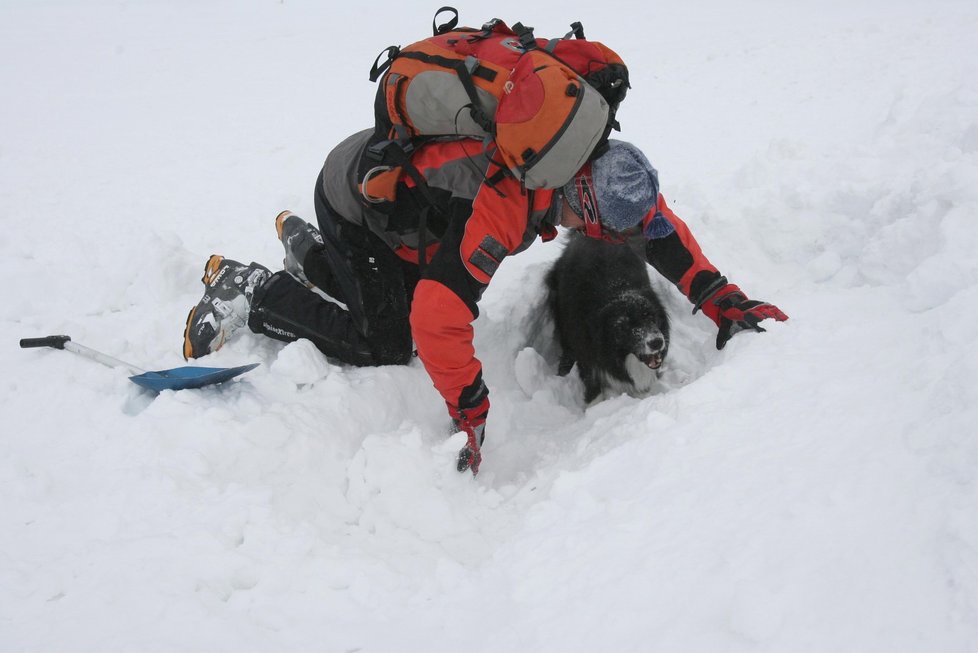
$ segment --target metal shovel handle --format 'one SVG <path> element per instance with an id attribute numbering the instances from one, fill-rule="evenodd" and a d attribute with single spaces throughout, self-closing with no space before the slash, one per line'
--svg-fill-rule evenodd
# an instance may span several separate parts
<path id="1" fill-rule="evenodd" d="M 66 335 L 52 335 L 40 338 L 29 338 L 21 339 L 19 342 L 21 348 L 32 348 L 49 347 L 57 349 L 65 349 L 65 343 L 71 340 L 71 337 Z"/>
<path id="2" fill-rule="evenodd" d="M 229 368 L 221 368 L 188 366 L 148 372 L 135 366 L 74 342 L 66 335 L 53 335 L 39 338 L 28 338 L 20 340 L 20 348 L 34 348 L 47 347 L 67 350 L 111 367 L 128 369 L 132 375 L 130 379 L 133 383 L 156 392 L 194 388 L 199 388 L 228 381 L 258 366 L 256 363 Z"/>
<path id="3" fill-rule="evenodd" d="M 20 348 L 27 348 L 51 347 L 51 348 L 67 350 L 96 361 L 112 368 L 122 367 L 130 370 L 132 374 L 142 374 L 146 371 L 133 365 L 71 341 L 71 337 L 66 335 L 53 335 L 39 338 L 28 338 L 20 340 Z"/>

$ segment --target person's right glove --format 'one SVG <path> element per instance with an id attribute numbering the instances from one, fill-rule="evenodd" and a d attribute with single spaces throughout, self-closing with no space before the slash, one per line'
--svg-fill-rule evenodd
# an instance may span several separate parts
<path id="1" fill-rule="evenodd" d="M 697 304 L 693 311 L 700 309 L 717 324 L 719 329 L 716 342 L 716 346 L 719 351 L 733 335 L 743 330 L 766 331 L 757 323 L 768 318 L 773 318 L 778 321 L 786 321 L 789 317 L 776 306 L 766 302 L 748 299 L 738 286 L 727 283 L 725 278 L 721 277 L 723 285 Z"/>
<path id="2" fill-rule="evenodd" d="M 485 423 L 487 418 L 489 406 L 489 400 L 487 395 L 482 397 L 481 401 L 475 406 L 463 409 L 449 404 L 448 408 L 456 431 L 462 431 L 466 433 L 467 439 L 466 445 L 460 450 L 457 460 L 457 470 L 462 473 L 467 469 L 471 469 L 473 475 L 477 475 L 482 458 L 480 449 L 485 437 Z"/>

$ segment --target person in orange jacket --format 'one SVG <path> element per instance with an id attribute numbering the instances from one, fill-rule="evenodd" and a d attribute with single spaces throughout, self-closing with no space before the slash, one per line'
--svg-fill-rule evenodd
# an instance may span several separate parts
<path id="1" fill-rule="evenodd" d="M 478 473 L 490 398 L 473 345 L 473 326 L 481 296 L 504 259 L 529 247 L 536 239 L 551 240 L 558 225 L 606 238 L 645 236 L 647 261 L 718 326 L 717 349 L 740 330 L 764 331 L 757 323 L 765 319 L 786 320 L 788 316 L 771 303 L 751 300 L 708 261 L 684 222 L 671 211 L 659 189 L 657 173 L 637 147 L 614 139 L 562 189 L 526 190 L 513 177 L 500 174 L 492 151 L 476 140 L 433 141 L 412 152 L 413 171 L 384 168 L 379 173 L 389 173 L 387 199 L 371 190 L 370 173 L 362 184 L 362 159 L 374 130 L 364 130 L 344 140 L 328 156 L 317 181 L 314 198 L 318 229 L 286 210 L 276 217 L 276 229 L 285 249 L 284 270 L 275 273 L 256 263 L 246 265 L 214 254 L 207 262 L 203 279 L 206 293 L 186 318 L 184 357 L 196 358 L 217 350 L 240 326 L 285 342 L 307 337 L 327 356 L 357 366 L 408 363 L 415 348 L 458 430 L 466 432 L 467 442 L 459 454 L 457 468 Z"/>

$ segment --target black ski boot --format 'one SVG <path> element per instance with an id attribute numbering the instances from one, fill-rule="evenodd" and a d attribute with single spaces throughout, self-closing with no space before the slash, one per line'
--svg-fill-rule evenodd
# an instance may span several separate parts
<path id="1" fill-rule="evenodd" d="M 185 326 L 183 352 L 185 359 L 198 358 L 218 350 L 234 331 L 247 324 L 252 298 L 256 289 L 262 285 L 272 274 L 268 269 L 254 262 L 247 265 L 213 254 L 206 263 L 202 282 L 205 286 L 205 292 L 201 300 L 189 313 Z"/>
<path id="2" fill-rule="evenodd" d="M 283 261 L 283 268 L 308 287 L 312 287 L 303 270 L 303 261 L 310 250 L 315 247 L 323 247 L 323 238 L 319 231 L 313 226 L 289 211 L 283 211 L 277 216 L 275 221 L 277 234 L 285 249 L 285 257 Z"/>

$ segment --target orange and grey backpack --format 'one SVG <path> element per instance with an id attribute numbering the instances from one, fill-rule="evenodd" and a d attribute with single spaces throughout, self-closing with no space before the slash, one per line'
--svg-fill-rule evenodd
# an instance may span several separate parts
<path id="1" fill-rule="evenodd" d="M 366 201 L 383 201 L 386 194 L 367 191 L 371 176 L 400 168 L 415 178 L 408 159 L 412 149 L 433 138 L 475 138 L 494 143 L 503 173 L 512 175 L 529 189 L 562 187 L 594 154 L 600 154 L 612 129 L 619 129 L 615 114 L 629 87 L 627 69 L 619 55 L 599 42 L 585 40 L 582 24 L 574 22 L 565 37 L 548 40 L 534 37 L 532 29 L 517 23 L 511 28 L 497 18 L 477 29 L 458 27 L 458 12 L 450 6 L 437 10 L 432 24 L 433 36 L 405 47 L 388 46 L 374 62 L 369 79 L 380 82 L 375 104 L 375 135 L 360 168 L 361 191 Z M 438 16 L 447 11 L 455 16 L 438 26 Z"/>

